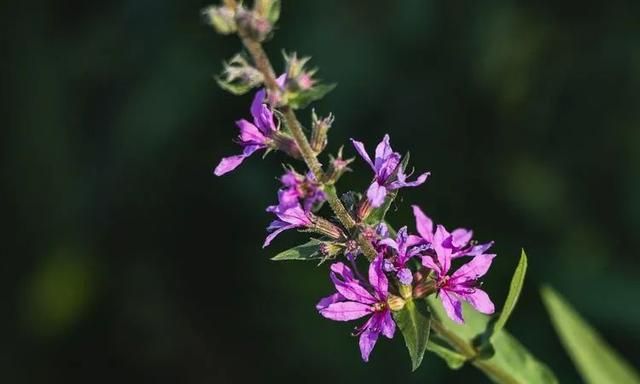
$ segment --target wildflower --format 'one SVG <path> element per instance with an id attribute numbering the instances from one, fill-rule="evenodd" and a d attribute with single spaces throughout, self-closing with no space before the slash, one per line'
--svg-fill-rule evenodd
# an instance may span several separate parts
<path id="1" fill-rule="evenodd" d="M 391 312 L 387 301 L 389 297 L 388 288 L 388 280 L 382 269 L 383 259 L 380 255 L 370 264 L 368 277 L 369 283 L 366 287 L 355 278 L 351 269 L 341 262 L 335 263 L 331 266 L 331 279 L 335 286 L 337 293 L 321 299 L 316 308 L 323 317 L 338 321 L 348 321 L 370 316 L 368 320 L 361 326 L 356 328 L 355 335 L 359 335 L 359 343 L 362 359 L 366 362 L 381 333 L 390 339 L 395 335 L 395 324 L 391 316 Z"/>
<path id="2" fill-rule="evenodd" d="M 473 231 L 467 229 L 459 228 L 454 230 L 450 233 L 442 226 L 437 226 L 441 228 L 442 233 L 439 245 L 449 249 L 451 252 L 451 258 L 456 258 L 464 256 L 474 256 L 481 255 L 493 245 L 493 241 L 482 244 L 472 241 Z M 434 236 L 433 221 L 416 205 L 412 205 L 413 211 L 416 221 L 416 228 L 421 237 L 428 243 L 434 243 Z"/>
<path id="3" fill-rule="evenodd" d="M 351 140 L 355 148 L 360 155 L 371 167 L 375 173 L 373 181 L 367 191 L 367 198 L 373 207 L 378 207 L 382 205 L 388 192 L 404 187 L 413 187 L 418 186 L 425 182 L 430 173 L 426 172 L 420 175 L 415 181 L 410 182 L 406 181 L 409 176 L 405 172 L 404 166 L 401 162 L 401 157 L 399 153 L 393 151 L 390 145 L 390 139 L 387 133 L 375 149 L 375 161 L 372 161 L 365 149 L 363 143 L 352 139 Z"/>
<path id="4" fill-rule="evenodd" d="M 462 312 L 462 300 L 466 301 L 481 313 L 492 314 L 495 310 L 494 305 L 485 291 L 480 288 L 479 278 L 485 275 L 491 264 L 495 254 L 480 254 L 475 256 L 467 263 L 463 265 L 452 274 L 448 275 L 451 267 L 452 249 L 442 245 L 448 234 L 442 225 L 438 225 L 433 237 L 432 245 L 435 255 L 428 255 L 422 256 L 422 264 L 426 267 L 432 269 L 435 274 L 435 288 L 447 314 L 452 320 L 458 323 L 464 323 Z"/>
<path id="5" fill-rule="evenodd" d="M 413 275 L 407 264 L 409 260 L 423 251 L 424 246 L 417 246 L 423 241 L 420 237 L 413 235 L 408 235 L 406 226 L 399 229 L 395 240 L 391 238 L 385 238 L 379 241 L 377 245 L 387 246 L 395 251 L 389 258 L 385 260 L 384 270 L 387 272 L 395 272 L 398 279 L 403 285 L 410 285 L 413 280 Z"/>
<path id="6" fill-rule="evenodd" d="M 285 230 L 304 227 L 313 227 L 313 218 L 312 214 L 301 207 L 300 203 L 292 204 L 283 204 L 283 196 L 285 192 L 281 190 L 279 193 L 279 204 L 267 207 L 267 211 L 275 214 L 278 218 L 270 223 L 267 230 L 270 233 L 264 241 L 263 248 L 269 245 L 274 238 Z"/>
<path id="7" fill-rule="evenodd" d="M 301 202 L 304 211 L 309 211 L 315 206 L 317 206 L 326 200 L 326 196 L 322 189 L 321 185 L 317 182 L 314 175 L 310 171 L 304 176 L 289 168 L 281 178 L 283 186 L 283 195 L 280 203 L 287 205 L 294 205 Z"/>
<path id="8" fill-rule="evenodd" d="M 240 130 L 240 134 L 238 138 L 238 142 L 243 148 L 242 154 L 223 158 L 215 169 L 213 173 L 217 176 L 223 175 L 233 170 L 241 164 L 243 160 L 258 150 L 266 148 L 270 145 L 271 141 L 270 137 L 278 130 L 274 122 L 273 113 L 264 102 L 266 91 L 263 89 L 256 93 L 250 109 L 253 119 L 253 123 L 243 119 L 236 122 L 236 124 Z"/>

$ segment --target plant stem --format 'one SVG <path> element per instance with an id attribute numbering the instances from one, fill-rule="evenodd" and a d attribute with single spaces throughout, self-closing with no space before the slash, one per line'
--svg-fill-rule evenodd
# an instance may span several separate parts
<path id="1" fill-rule="evenodd" d="M 482 371 L 493 380 L 499 383 L 506 384 L 523 384 L 499 367 L 487 360 L 479 359 L 476 350 L 466 341 L 447 329 L 439 320 L 432 318 L 431 323 L 432 330 L 436 332 L 438 336 L 444 340 L 459 353 L 465 356 L 474 366 Z"/>
<path id="2" fill-rule="evenodd" d="M 323 180 L 324 173 L 322 167 L 308 141 L 296 116 L 294 111 L 289 106 L 285 106 L 280 109 L 283 114 L 285 122 L 298 146 L 305 162 L 314 175 L 317 180 Z M 252 57 L 257 68 L 262 74 L 264 78 L 264 82 L 266 87 L 273 96 L 279 94 L 281 90 L 276 81 L 276 76 L 268 57 L 265 52 L 260 43 L 252 39 L 243 31 L 239 29 L 239 35 L 243 44 Z M 329 204 L 335 215 L 344 227 L 352 234 L 358 230 L 358 225 L 338 197 L 337 193 L 333 187 L 325 188 L 325 193 Z M 371 261 L 377 256 L 377 253 L 368 240 L 361 235 L 363 234 L 357 234 L 357 241 L 365 256 Z"/>

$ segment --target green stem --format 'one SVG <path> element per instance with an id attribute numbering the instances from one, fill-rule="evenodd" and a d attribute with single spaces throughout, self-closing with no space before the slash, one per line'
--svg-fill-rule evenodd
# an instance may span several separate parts
<path id="1" fill-rule="evenodd" d="M 317 158 L 316 154 L 311 147 L 293 110 L 289 106 L 285 106 L 281 108 L 283 114 L 285 123 L 290 131 L 300 150 L 302 156 L 306 164 L 316 178 L 316 180 L 323 180 L 324 173 L 321 165 Z M 264 83 L 266 87 L 273 96 L 279 94 L 281 90 L 276 81 L 275 73 L 267 55 L 259 42 L 252 39 L 243 31 L 239 29 L 239 35 L 243 44 L 252 57 L 257 68 L 262 74 L 264 78 Z M 350 214 L 339 199 L 335 188 L 329 187 L 325 191 L 329 205 L 338 219 L 345 228 L 352 234 L 358 231 L 358 224 Z M 357 234 L 357 241 L 365 256 L 371 261 L 375 259 L 377 253 L 369 241 L 361 234 Z"/>
<path id="2" fill-rule="evenodd" d="M 444 340 L 459 353 L 466 357 L 467 361 L 470 361 L 473 365 L 495 381 L 502 384 L 523 384 L 502 369 L 486 360 L 479 359 L 476 350 L 466 341 L 447 329 L 439 320 L 432 318 L 431 323 L 432 330 L 436 332 L 439 337 Z"/>

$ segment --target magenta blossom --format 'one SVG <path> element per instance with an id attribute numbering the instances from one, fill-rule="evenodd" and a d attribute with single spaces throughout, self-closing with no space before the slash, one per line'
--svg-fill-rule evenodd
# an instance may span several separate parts
<path id="1" fill-rule="evenodd" d="M 418 186 L 425 182 L 430 172 L 423 173 L 414 181 L 408 183 L 407 179 L 410 175 L 405 174 L 406 170 L 401 163 L 401 157 L 399 153 L 393 151 L 390 145 L 390 139 L 387 133 L 375 149 L 375 161 L 372 161 L 365 149 L 363 143 L 352 139 L 351 140 L 355 148 L 360 155 L 371 167 L 375 174 L 374 179 L 367 191 L 367 197 L 373 207 L 378 207 L 382 205 L 388 192 L 404 187 L 413 187 Z"/>
<path id="2" fill-rule="evenodd" d="M 269 245 L 274 238 L 285 230 L 297 228 L 310 227 L 313 225 L 313 217 L 311 213 L 303 209 L 299 203 L 293 204 L 283 204 L 283 197 L 286 193 L 282 190 L 278 192 L 279 200 L 279 204 L 267 207 L 267 211 L 275 214 L 278 218 L 270 223 L 266 230 L 270 233 L 264 241 L 263 248 Z"/>
<path id="3" fill-rule="evenodd" d="M 451 267 L 452 249 L 442 245 L 446 232 L 443 226 L 439 225 L 433 237 L 432 246 L 436 256 L 427 255 L 422 257 L 422 264 L 434 271 L 437 292 L 447 314 L 452 320 L 458 323 L 464 323 L 462 312 L 462 300 L 466 301 L 481 313 L 492 314 L 495 310 L 494 305 L 485 291 L 480 288 L 479 278 L 485 275 L 491 264 L 495 254 L 482 254 L 475 256 L 467 263 L 463 265 L 451 275 L 448 274 Z"/>
<path id="4" fill-rule="evenodd" d="M 413 235 L 407 234 L 407 228 L 406 226 L 399 229 L 395 240 L 391 238 L 386 238 L 379 241 L 377 244 L 391 248 L 393 251 L 389 257 L 385 259 L 385 263 L 383 267 L 386 272 L 395 272 L 398 279 L 403 285 L 411 285 L 413 278 L 411 271 L 407 265 L 410 259 L 419 254 L 423 251 L 425 247 L 421 245 L 422 241 L 420 237 Z"/>
<path id="5" fill-rule="evenodd" d="M 309 211 L 314 207 L 326 200 L 326 196 L 322 189 L 320 184 L 316 180 L 314 175 L 310 171 L 304 176 L 296 172 L 292 169 L 288 169 L 281 178 L 283 195 L 281 199 L 281 204 L 290 205 L 302 204 L 303 210 Z"/>
<path id="6" fill-rule="evenodd" d="M 366 362 L 377 341 L 380 333 L 390 339 L 395 335 L 395 324 L 393 320 L 387 303 L 388 293 L 388 280 L 382 268 L 383 259 L 380 255 L 370 264 L 368 278 L 370 282 L 366 286 L 355 278 L 351 269 L 341 262 L 335 263 L 331 266 L 331 279 L 338 292 L 320 300 L 316 307 L 321 315 L 327 318 L 338 321 L 348 321 L 370 316 L 368 320 L 361 326 L 356 328 L 355 334 L 360 336 L 359 343 L 362 359 Z"/>
<path id="7" fill-rule="evenodd" d="M 449 232 L 442 226 L 438 226 L 441 230 L 440 237 L 436 242 L 433 221 L 416 205 L 412 205 L 413 211 L 416 221 L 416 227 L 418 232 L 424 241 L 430 244 L 437 242 L 443 247 L 448 248 L 451 253 L 451 258 L 456 258 L 464 256 L 475 256 L 483 254 L 493 245 L 493 241 L 482 244 L 478 244 L 472 240 L 473 231 L 467 229 L 459 228 Z"/>

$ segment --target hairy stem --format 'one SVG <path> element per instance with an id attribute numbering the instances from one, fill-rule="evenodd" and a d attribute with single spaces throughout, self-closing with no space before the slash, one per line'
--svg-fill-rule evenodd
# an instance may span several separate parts
<path id="1" fill-rule="evenodd" d="M 474 366 L 482 371 L 496 382 L 504 384 L 523 384 L 499 367 L 487 360 L 479 359 L 475 348 L 466 341 L 447 329 L 439 320 L 432 318 L 431 323 L 432 330 L 435 331 L 438 336 L 444 340 L 459 353 L 465 356 Z"/>
<path id="2" fill-rule="evenodd" d="M 324 173 L 322 167 L 309 143 L 309 142 L 293 110 L 288 105 L 281 108 L 286 124 L 298 146 L 305 162 L 314 175 L 317 180 L 323 180 Z M 281 90 L 276 81 L 276 76 L 268 57 L 265 52 L 260 43 L 252 39 L 243 31 L 239 29 L 239 34 L 243 44 L 252 57 L 257 68 L 263 75 L 265 85 L 272 95 L 280 94 Z M 352 234 L 358 229 L 357 223 L 349 213 L 340 200 L 334 188 L 326 188 L 325 192 L 327 197 L 328 202 L 335 215 L 344 227 Z M 375 258 L 377 254 L 368 240 L 364 238 L 361 234 L 357 234 L 357 241 L 365 256 L 371 261 Z"/>

